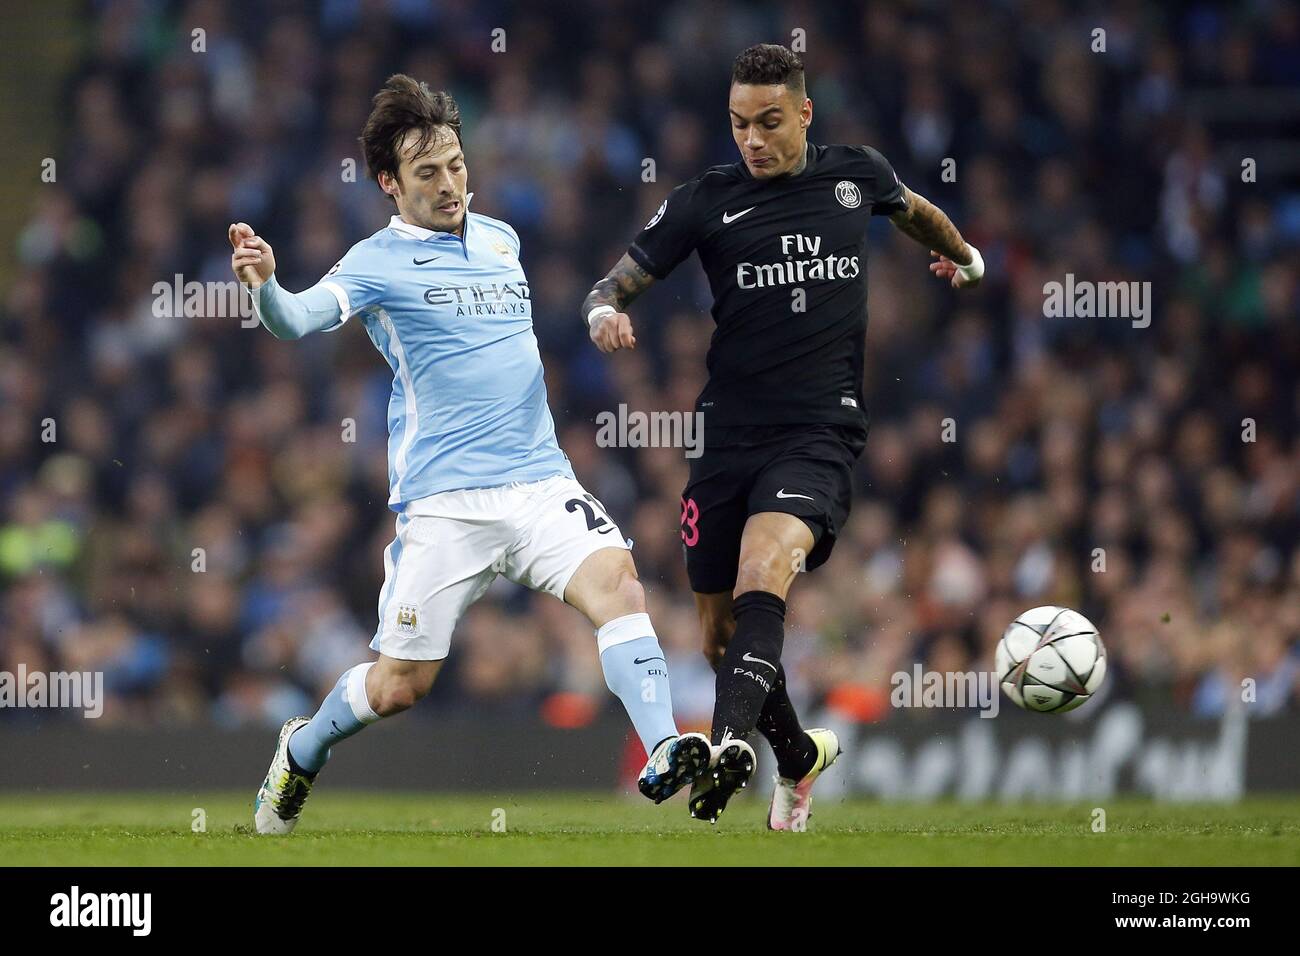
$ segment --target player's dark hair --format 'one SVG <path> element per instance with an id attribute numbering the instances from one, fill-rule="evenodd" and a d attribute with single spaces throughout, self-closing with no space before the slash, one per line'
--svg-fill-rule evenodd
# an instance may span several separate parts
<path id="1" fill-rule="evenodd" d="M 359 139 L 371 179 L 376 178 L 381 171 L 396 177 L 401 159 L 398 151 L 407 132 L 413 129 L 419 131 L 419 137 L 414 146 L 416 156 L 428 148 L 440 127 L 447 127 L 456 135 L 457 143 L 461 143 L 461 120 L 459 108 L 452 96 L 444 91 L 434 92 L 424 83 L 404 74 L 391 75 L 373 99 L 373 107 Z"/>
<path id="2" fill-rule="evenodd" d="M 737 56 L 733 64 L 731 80 L 732 84 L 761 85 L 785 85 L 801 100 L 805 95 L 804 65 L 800 56 L 781 44 L 757 44 L 746 49 Z"/>

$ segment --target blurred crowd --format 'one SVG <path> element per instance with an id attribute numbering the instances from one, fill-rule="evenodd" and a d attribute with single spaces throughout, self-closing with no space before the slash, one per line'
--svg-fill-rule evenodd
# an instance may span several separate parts
<path id="1" fill-rule="evenodd" d="M 638 350 L 602 357 L 587 340 L 577 307 L 674 185 L 736 156 L 725 108 L 730 61 L 751 42 L 802 40 L 813 106 L 812 142 L 872 143 L 910 186 L 943 207 L 983 254 L 990 271 L 980 290 L 959 295 L 930 277 L 926 252 L 879 220 L 871 238 L 867 392 L 872 424 L 851 519 L 829 564 L 793 587 L 784 654 L 795 700 L 865 721 L 906 719 L 887 704 L 894 671 L 992 669 L 993 646 L 1018 611 L 1043 603 L 1074 606 L 1098 624 L 1110 656 L 1109 692 L 1213 717 L 1248 689 L 1257 715 L 1297 708 L 1300 688 L 1300 179 L 1262 161 L 1253 182 L 1242 182 L 1243 144 L 1286 139 L 1281 114 L 1252 107 L 1300 84 L 1300 18 L 1294 5 L 996 4 L 971 17 L 928 4 L 566 2 L 562 4 L 415 0 L 239 3 L 119 0 L 88 4 L 83 57 L 67 80 L 57 182 L 33 188 L 29 224 L 12 242 L 19 265 L 0 302 L 0 670 L 104 670 L 109 700 L 101 723 L 267 725 L 307 712 L 343 669 L 367 657 L 394 515 L 387 509 L 385 409 L 392 375 L 359 326 L 287 343 L 233 315 L 158 316 L 155 282 L 230 281 L 227 223 L 246 220 L 273 244 L 285 288 L 313 285 L 350 245 L 384 225 L 393 208 L 366 177 L 356 140 L 374 92 L 390 72 L 409 72 L 461 101 L 474 210 L 508 220 L 520 234 L 557 433 L 579 476 L 630 535 L 683 718 L 707 721 L 714 693 L 684 572 L 678 521 L 686 464 L 680 449 L 598 449 L 595 416 L 603 410 L 692 410 L 712 329 L 707 284 L 693 259 L 634 305 Z M 573 609 L 500 580 L 461 622 L 444 675 L 420 710 L 493 708 L 573 726 L 619 704 L 605 690 L 591 630 Z M 1045 318 L 1043 285 L 1070 274 L 1095 281 L 1150 281 L 1154 309 L 1147 329 L 1122 318 Z M 0 722 L 33 718 L 29 712 L 0 710 Z"/>

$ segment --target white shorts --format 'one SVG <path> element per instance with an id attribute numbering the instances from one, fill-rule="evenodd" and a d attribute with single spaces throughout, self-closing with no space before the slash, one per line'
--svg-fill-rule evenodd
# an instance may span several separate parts
<path id="1" fill-rule="evenodd" d="M 611 547 L 628 550 L 631 546 L 600 503 L 573 478 L 558 476 L 540 481 L 516 483 L 500 487 L 442 492 L 409 504 L 396 520 L 397 536 L 385 552 L 385 582 L 379 598 L 379 628 L 369 647 L 389 657 L 406 660 L 442 660 L 449 654 L 451 634 L 464 611 L 485 592 L 498 574 L 534 590 L 549 592 L 562 600 L 566 586 L 582 562 L 595 551 Z"/>

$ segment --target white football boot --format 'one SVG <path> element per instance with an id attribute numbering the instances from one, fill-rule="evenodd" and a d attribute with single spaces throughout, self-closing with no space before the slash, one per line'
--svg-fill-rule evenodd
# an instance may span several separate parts
<path id="1" fill-rule="evenodd" d="M 276 750 L 265 779 L 255 798 L 254 809 L 255 828 L 259 834 L 288 835 L 294 830 L 304 803 L 311 791 L 315 775 L 306 776 L 293 772 L 289 763 L 288 742 L 293 733 L 310 722 L 308 717 L 295 717 L 286 722 L 281 729 Z"/>
<path id="2" fill-rule="evenodd" d="M 832 765 L 841 752 L 838 736 L 829 729 L 816 728 L 805 731 L 817 747 L 817 756 L 811 770 L 799 781 L 777 776 L 769 812 L 768 829 L 803 831 L 811 813 L 812 785 L 818 776 Z"/>
<path id="3" fill-rule="evenodd" d="M 658 804 L 671 797 L 683 787 L 691 783 L 709 767 L 712 749 L 708 738 L 704 734 L 692 732 L 675 737 L 668 737 L 656 747 L 639 776 L 638 787 L 641 793 Z"/>
<path id="4" fill-rule="evenodd" d="M 743 740 L 728 736 L 713 750 L 709 769 L 695 781 L 690 795 L 689 810 L 693 818 L 705 820 L 715 824 L 732 796 L 747 786 L 756 766 L 756 759 L 752 747 Z"/>

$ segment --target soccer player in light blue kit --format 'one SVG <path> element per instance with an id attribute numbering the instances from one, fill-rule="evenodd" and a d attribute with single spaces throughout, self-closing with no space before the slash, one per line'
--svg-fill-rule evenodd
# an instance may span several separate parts
<path id="1" fill-rule="evenodd" d="M 711 748 L 704 734 L 678 735 L 672 713 L 667 670 L 626 539 L 599 502 L 581 486 L 557 443 L 547 401 L 518 236 L 508 224 L 470 211 L 459 111 L 452 97 L 404 75 L 394 75 L 378 94 L 360 140 L 371 175 L 398 207 L 388 226 L 352 247 L 318 284 L 296 295 L 277 286 L 273 250 L 247 223 L 231 224 L 232 268 L 251 293 L 259 319 L 277 337 L 291 339 L 336 328 L 355 316 L 395 373 L 388 414 L 390 506 L 397 514 L 395 539 L 384 555 L 386 579 L 379 597 L 379 628 L 370 646 L 379 656 L 344 673 L 313 718 L 292 718 L 282 728 L 270 769 L 254 801 L 258 833 L 289 834 L 333 745 L 381 719 L 407 709 L 429 691 L 446 656 L 457 620 L 499 574 L 535 590 L 549 592 L 581 611 L 592 623 L 607 685 L 622 701 L 650 758 L 640 776 L 640 792 L 659 803 L 708 770 Z"/>

